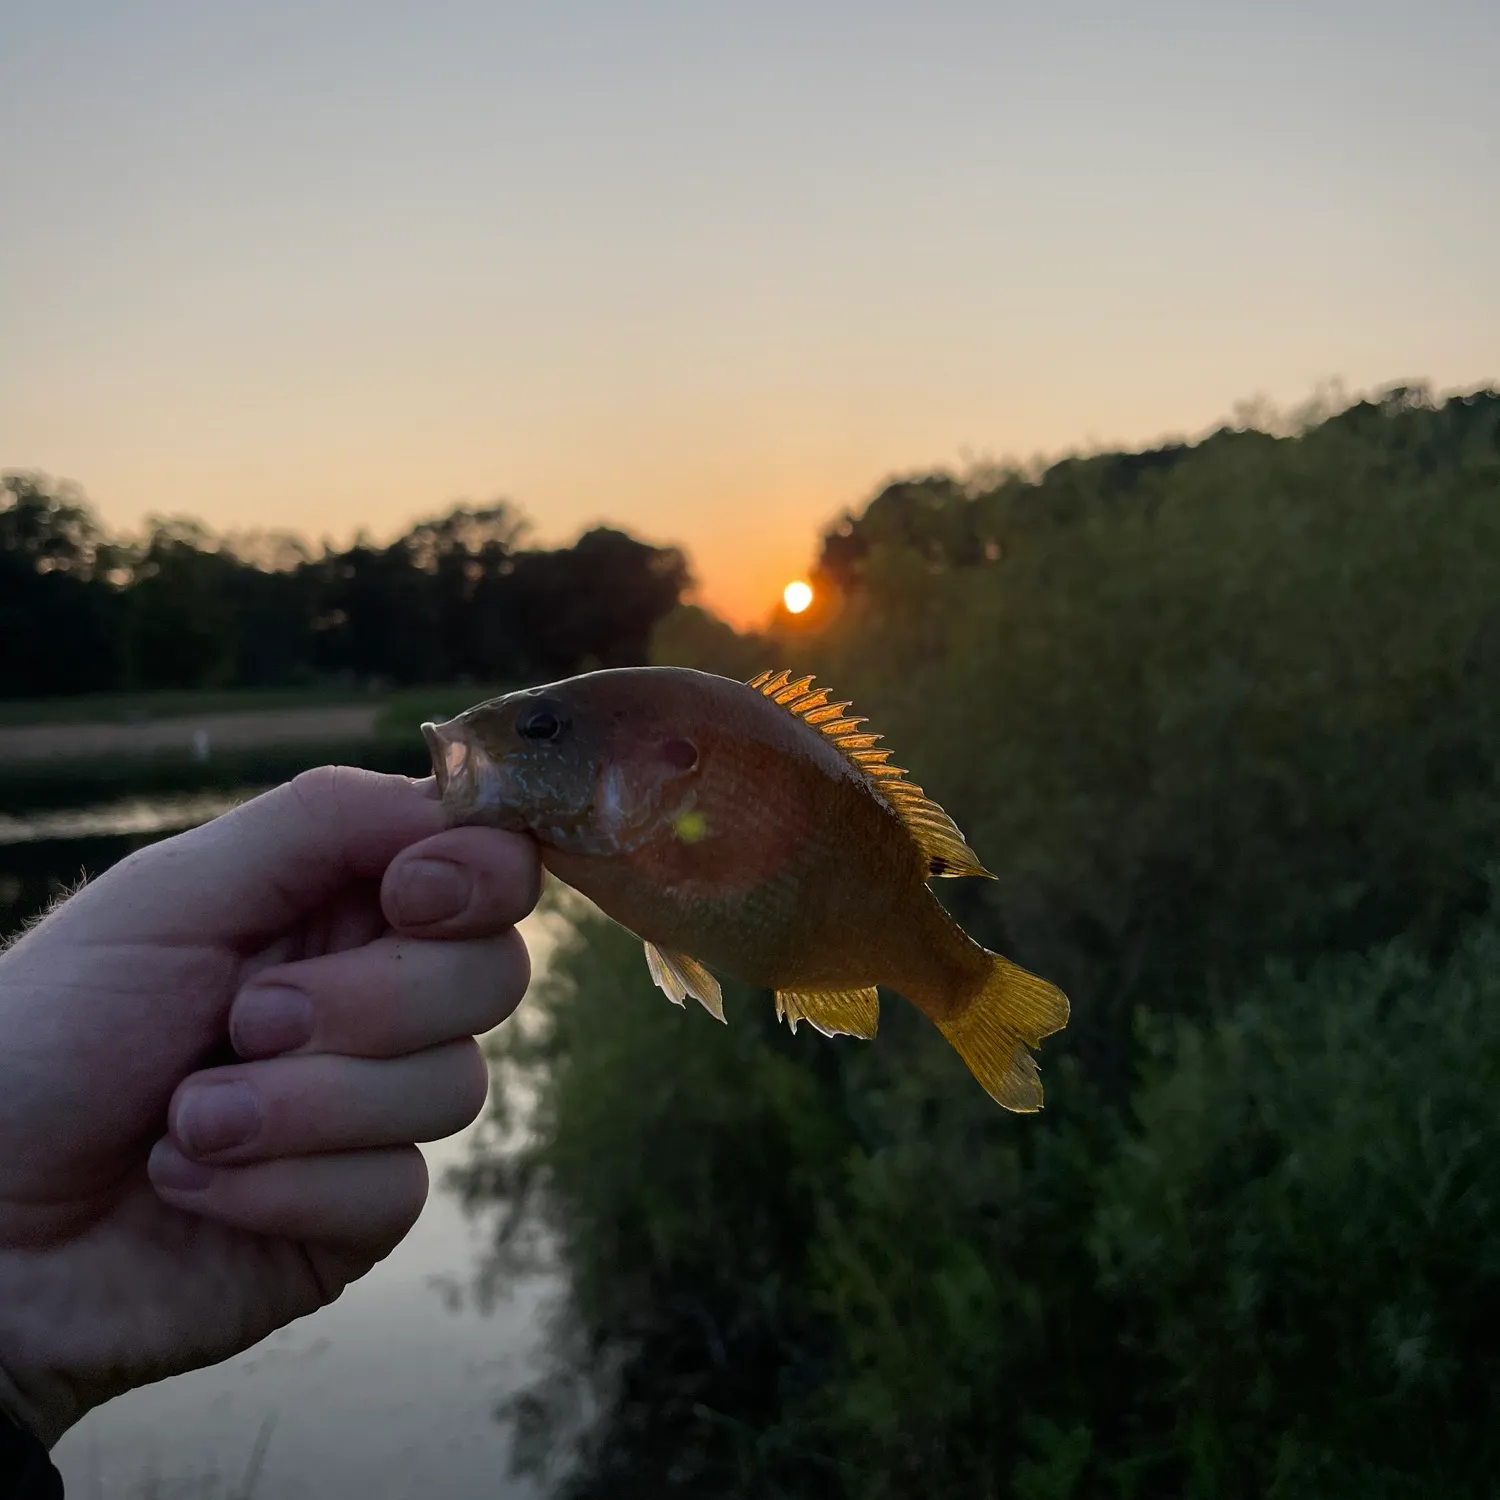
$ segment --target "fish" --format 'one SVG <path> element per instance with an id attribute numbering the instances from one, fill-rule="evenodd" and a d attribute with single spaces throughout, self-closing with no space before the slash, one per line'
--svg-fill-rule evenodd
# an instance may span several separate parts
<path id="1" fill-rule="evenodd" d="M 809 676 L 769 670 L 746 682 L 682 667 L 605 668 L 487 700 L 442 723 L 422 724 L 447 819 L 528 834 L 538 843 L 544 868 L 642 941 L 651 978 L 674 1004 L 696 999 L 715 1019 L 725 1020 L 719 974 L 774 995 L 776 1014 L 794 1030 L 801 1021 L 828 1036 L 875 1038 L 882 986 L 914 1005 L 936 1026 L 991 1097 L 1008 1110 L 1026 1113 L 1042 1108 L 1043 1091 L 1033 1049 L 1069 1022 L 1069 1001 L 1059 988 L 971 939 L 928 885 L 933 878 L 990 878 L 952 819 L 897 766 L 864 721 Z"/>

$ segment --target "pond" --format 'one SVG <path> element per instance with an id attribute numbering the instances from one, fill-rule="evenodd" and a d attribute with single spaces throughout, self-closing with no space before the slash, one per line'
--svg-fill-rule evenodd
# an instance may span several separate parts
<path id="1" fill-rule="evenodd" d="M 444 1183 L 445 1170 L 463 1160 L 470 1141 L 467 1133 L 425 1148 L 434 1187 L 415 1229 L 396 1252 L 332 1306 L 283 1330 L 258 1347 L 218 1366 L 140 1389 L 90 1414 L 62 1440 L 54 1456 L 74 1500 L 230 1500 L 247 1492 L 286 1499 L 345 1494 L 368 1500 L 486 1496 L 509 1500 L 535 1496 L 535 1486 L 508 1477 L 508 1437 L 494 1409 L 534 1377 L 533 1360 L 541 1352 L 544 1307 L 558 1288 L 547 1275 L 523 1279 L 487 1309 L 468 1296 L 491 1240 L 492 1226 L 483 1218 L 469 1219 Z M 213 817 L 246 794 L 242 791 L 135 797 L 91 807 L 0 817 L 0 936 L 10 931 L 83 875 L 94 876 L 144 842 Z M 557 930 L 555 915 L 537 915 L 522 925 L 537 973 L 544 967 Z"/>

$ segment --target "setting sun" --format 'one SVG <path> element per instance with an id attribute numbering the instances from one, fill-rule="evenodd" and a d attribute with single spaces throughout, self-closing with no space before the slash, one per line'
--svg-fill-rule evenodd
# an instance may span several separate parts
<path id="1" fill-rule="evenodd" d="M 787 584 L 783 594 L 783 601 L 788 613 L 799 614 L 808 608 L 813 598 L 813 590 L 806 582 L 798 580 Z"/>

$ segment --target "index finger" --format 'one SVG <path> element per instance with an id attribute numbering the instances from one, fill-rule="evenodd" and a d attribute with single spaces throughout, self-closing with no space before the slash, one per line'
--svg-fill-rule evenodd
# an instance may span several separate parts
<path id="1" fill-rule="evenodd" d="M 491 828 L 467 826 L 447 830 L 409 845 L 394 857 L 384 874 L 381 887 L 381 907 L 392 928 L 407 935 L 428 938 L 475 938 L 498 934 L 532 912 L 540 896 L 541 874 L 537 845 L 528 837 Z"/>

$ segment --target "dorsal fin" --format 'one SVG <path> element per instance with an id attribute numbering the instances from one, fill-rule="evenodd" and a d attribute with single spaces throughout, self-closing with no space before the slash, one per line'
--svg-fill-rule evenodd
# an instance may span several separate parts
<path id="1" fill-rule="evenodd" d="M 890 750 L 874 748 L 881 735 L 858 730 L 865 720 L 848 714 L 848 702 L 831 702 L 827 689 L 814 690 L 811 675 L 794 679 L 789 671 L 764 672 L 746 684 L 824 736 L 860 771 L 872 791 L 896 813 L 928 861 L 929 877 L 992 876 L 980 863 L 951 818 L 915 784 L 906 780 L 903 768 L 889 764 Z"/>

